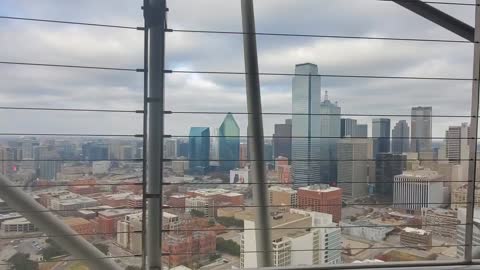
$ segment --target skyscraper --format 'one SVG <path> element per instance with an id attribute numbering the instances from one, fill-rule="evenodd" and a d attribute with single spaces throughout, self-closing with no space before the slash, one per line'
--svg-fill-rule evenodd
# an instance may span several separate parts
<path id="1" fill-rule="evenodd" d="M 210 129 L 207 127 L 191 127 L 190 131 L 188 147 L 189 151 L 188 150 L 189 166 L 190 170 L 198 172 L 204 172 L 208 168 L 209 164 L 210 137 Z"/>
<path id="2" fill-rule="evenodd" d="M 286 119 L 284 124 L 275 124 L 273 138 L 273 157 L 276 158 L 280 156 L 286 157 L 290 160 L 291 156 L 292 134 L 292 119 Z"/>
<path id="3" fill-rule="evenodd" d="M 375 168 L 375 192 L 377 195 L 379 197 L 390 203 L 394 202 L 393 201 L 393 191 L 394 175 L 400 175 L 406 168 L 406 156 L 401 154 L 384 153 L 380 153 L 376 155 Z"/>
<path id="4" fill-rule="evenodd" d="M 168 159 L 175 159 L 177 156 L 177 140 L 175 139 L 166 139 L 164 142 L 164 157 Z"/>
<path id="5" fill-rule="evenodd" d="M 363 138 L 367 138 L 368 136 L 368 125 L 366 124 L 357 124 L 356 128 L 356 132 L 355 137 Z"/>
<path id="6" fill-rule="evenodd" d="M 462 123 L 462 126 L 450 126 L 446 133 L 445 137 L 446 157 L 450 163 L 455 164 L 460 164 L 462 159 L 468 159 L 469 152 L 468 143 L 468 130 L 469 128 L 467 123 Z"/>
<path id="7" fill-rule="evenodd" d="M 345 118 L 341 118 L 341 137 L 343 138 L 347 137 L 366 138 L 368 135 L 368 125 L 364 124 L 358 124 L 356 119 Z"/>
<path id="8" fill-rule="evenodd" d="M 368 174 L 367 176 L 368 168 L 368 163 L 367 159 L 369 158 L 368 153 L 369 144 L 367 139 L 358 139 L 346 138 L 338 141 L 337 145 L 338 169 L 338 185 L 342 190 L 344 197 L 348 199 L 357 199 L 368 195 Z"/>
<path id="9" fill-rule="evenodd" d="M 398 154 L 405 153 L 409 151 L 409 139 L 410 129 L 406 120 L 401 120 L 396 123 L 394 128 L 392 130 L 392 153 Z"/>
<path id="10" fill-rule="evenodd" d="M 373 155 L 375 158 L 378 153 L 386 153 L 390 152 L 390 119 L 382 118 L 378 119 L 372 119 L 372 126 L 373 148 Z"/>
<path id="11" fill-rule="evenodd" d="M 50 146 L 38 146 L 38 167 L 39 171 L 38 176 L 40 179 L 47 180 L 56 180 L 56 174 L 60 168 L 60 160 L 59 162 L 60 157 L 58 153 L 56 152 L 54 147 Z"/>
<path id="12" fill-rule="evenodd" d="M 219 129 L 219 158 L 220 162 L 219 167 L 221 171 L 228 172 L 231 170 L 239 167 L 240 147 L 240 131 L 239 127 L 232 114 L 228 113 L 225 118 Z"/>
<path id="13" fill-rule="evenodd" d="M 355 137 L 357 132 L 356 133 L 357 125 L 357 120 L 348 118 L 342 118 L 341 121 L 341 136 L 342 138 L 347 137 Z"/>
<path id="14" fill-rule="evenodd" d="M 341 109 L 337 104 L 330 101 L 328 97 L 328 92 L 326 91 L 324 99 L 320 104 L 320 132 L 319 147 L 320 151 L 319 155 L 321 161 L 319 162 L 320 168 L 320 179 L 315 183 L 323 183 L 334 184 L 337 180 L 337 149 L 336 151 L 337 143 L 340 138 L 341 126 L 340 128 L 341 121 L 340 119 Z"/>
<path id="15" fill-rule="evenodd" d="M 432 107 L 413 107 L 411 113 L 411 143 L 410 152 L 432 152 Z"/>
<path id="16" fill-rule="evenodd" d="M 292 84 L 292 110 L 293 114 L 292 121 L 292 172 L 294 187 L 307 186 L 311 183 L 319 182 L 320 176 L 320 168 L 319 164 L 320 154 L 319 148 L 320 140 L 320 115 L 320 101 L 321 83 L 318 74 L 318 67 L 312 63 L 300 64 L 295 67 L 295 74 Z"/>

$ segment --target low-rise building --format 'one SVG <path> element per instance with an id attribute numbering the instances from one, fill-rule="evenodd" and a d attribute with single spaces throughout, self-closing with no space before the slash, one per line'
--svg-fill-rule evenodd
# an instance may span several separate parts
<path id="1" fill-rule="evenodd" d="M 374 242 L 382 241 L 386 238 L 388 233 L 392 232 L 394 229 L 393 227 L 381 226 L 377 224 L 364 220 L 359 220 L 355 221 L 343 221 L 339 223 L 342 228 L 342 232 L 345 234 L 360 238 L 371 241 L 376 241 Z"/>
<path id="2" fill-rule="evenodd" d="M 342 189 L 336 187 L 332 187 L 327 184 L 319 184 L 306 187 L 300 187 L 297 192 L 298 204 L 298 208 L 318 212 L 331 214 L 333 217 L 333 222 L 337 223 L 341 220 L 342 200 Z"/>
<path id="3" fill-rule="evenodd" d="M 424 230 L 420 229 L 410 228 L 412 227 L 406 227 L 401 231 L 400 238 L 400 243 L 403 245 L 413 248 L 417 248 L 425 250 L 427 250 L 431 249 L 432 243 L 432 235 L 431 231 Z"/>
<path id="4" fill-rule="evenodd" d="M 275 186 L 271 186 L 268 191 L 269 193 L 269 199 L 270 205 L 274 207 L 281 206 L 286 206 L 296 208 L 298 204 L 298 202 L 297 191 L 289 187 Z"/>
<path id="5" fill-rule="evenodd" d="M 1 226 L 1 231 L 4 233 L 26 233 L 35 232 L 39 230 L 35 225 L 25 218 L 21 217 L 23 218 L 17 218 L 4 221 L 0 226 Z"/>
<path id="6" fill-rule="evenodd" d="M 79 234 L 83 236 L 85 238 L 90 238 L 94 237 L 95 233 L 95 227 L 93 223 L 86 219 L 78 217 L 70 217 L 63 219 L 63 222 L 70 227 Z"/>
<path id="7" fill-rule="evenodd" d="M 460 224 L 460 222 L 457 218 L 457 210 L 449 210 L 437 208 L 422 208 L 421 212 L 423 229 L 427 230 L 432 231 L 433 235 L 438 237 L 447 238 L 451 240 L 455 240 L 456 236 L 457 224 Z"/>

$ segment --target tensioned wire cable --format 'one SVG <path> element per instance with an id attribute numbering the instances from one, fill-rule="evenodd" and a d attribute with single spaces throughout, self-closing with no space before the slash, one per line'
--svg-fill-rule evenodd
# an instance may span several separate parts
<path id="1" fill-rule="evenodd" d="M 478 116 L 466 115 L 450 115 L 446 114 L 432 115 L 422 115 L 400 114 L 390 114 L 380 113 L 376 114 L 368 113 L 341 113 L 337 114 L 333 113 L 303 113 L 273 112 L 262 112 L 262 115 L 273 115 L 296 116 L 352 116 L 389 117 L 401 117 L 424 118 L 473 118 Z M 224 115 L 228 114 L 237 115 L 247 115 L 252 114 L 247 112 L 239 112 L 213 111 L 165 111 L 164 114 L 197 114 Z"/>
<path id="2" fill-rule="evenodd" d="M 57 108 L 35 107 L 18 107 L 4 106 L 0 106 L 0 110 L 12 110 L 33 111 L 57 111 L 78 112 L 95 112 L 116 113 L 138 113 L 142 114 L 145 112 L 142 110 L 128 110 L 106 109 L 95 109 L 73 108 Z"/>
<path id="3" fill-rule="evenodd" d="M 389 224 L 381 225 L 374 224 L 370 225 L 348 225 L 326 226 L 288 227 L 274 227 L 265 229 L 259 228 L 221 228 L 199 229 L 162 229 L 162 233 L 166 234 L 173 232 L 206 232 L 229 231 L 256 231 L 263 230 L 267 231 L 288 230 L 296 230 L 319 229 L 336 229 L 359 228 L 386 228 L 407 227 L 418 226 L 433 227 L 456 226 L 466 226 L 470 224 L 443 223 L 445 224 L 426 223 L 424 224 L 411 224 L 393 225 Z M 136 231 L 130 231 L 106 233 L 99 232 L 93 233 L 58 234 L 46 235 L 40 235 L 16 236 L 0 237 L 0 240 L 19 240 L 41 238 L 56 238 L 65 237 L 86 236 L 109 235 L 139 233 L 143 233 L 143 231 L 140 230 Z M 33 233 L 42 233 L 41 230 Z"/>
<path id="4" fill-rule="evenodd" d="M 86 258 L 58 259 L 54 259 L 38 261 L 34 261 L 33 263 L 43 264 L 48 263 L 53 263 L 58 262 L 56 263 L 69 262 L 83 261 L 94 260 L 115 259 L 128 258 L 137 258 L 143 255 L 139 254 L 134 254 L 132 255 L 127 255 L 111 256 L 99 258 Z M 1 266 L 12 266 L 12 263 L 0 263 Z M 29 262 L 25 261 L 25 265 Z"/>
<path id="5" fill-rule="evenodd" d="M 429 203 L 419 203 L 413 202 L 411 203 L 362 203 L 328 204 L 301 204 L 297 203 L 297 205 L 287 205 L 283 204 L 277 205 L 269 205 L 269 208 L 283 208 L 287 207 L 287 208 L 300 205 L 302 207 L 333 207 L 352 206 L 381 206 L 404 205 L 446 205 L 442 202 L 436 203 L 435 202 Z M 202 209 L 233 208 L 258 208 L 263 206 L 253 205 L 219 205 L 197 206 L 176 206 L 164 205 L 164 209 Z M 467 205 L 472 203 L 466 202 L 453 202 L 450 204 L 463 205 Z M 476 201 L 478 204 L 479 200 Z"/>
<path id="6" fill-rule="evenodd" d="M 290 76 L 313 77 L 347 78 L 368 79 L 392 79 L 415 80 L 429 80 L 452 81 L 469 81 L 476 80 L 476 78 L 465 78 L 443 77 L 432 77 L 410 76 L 392 76 L 370 75 L 359 75 L 337 74 L 317 74 L 313 75 L 309 74 L 280 73 L 266 72 L 260 72 L 256 74 L 262 76 Z M 99 70 L 120 71 L 138 72 L 143 74 L 144 69 L 123 68 L 94 66 L 76 65 L 55 64 L 9 61 L 0 61 L 0 64 L 13 65 L 38 66 L 45 67 L 68 68 Z M 223 71 L 212 71 L 190 70 L 165 70 L 164 73 L 169 74 L 177 73 L 178 74 L 207 74 L 230 75 L 245 75 L 250 74 L 245 72 Z"/>

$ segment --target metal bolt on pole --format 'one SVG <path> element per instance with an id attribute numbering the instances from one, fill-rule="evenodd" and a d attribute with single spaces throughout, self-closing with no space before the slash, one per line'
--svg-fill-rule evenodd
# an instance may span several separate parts
<path id="1" fill-rule="evenodd" d="M 145 8 L 149 34 L 148 81 L 148 97 L 145 97 L 148 104 L 147 108 L 148 124 L 147 131 L 146 174 L 147 194 L 143 194 L 147 197 L 146 216 L 146 242 L 147 269 L 162 269 L 162 213 L 163 209 L 162 194 L 163 170 L 163 146 L 164 124 L 164 78 L 165 46 L 166 0 L 148 0 L 148 4 Z"/>
<path id="2" fill-rule="evenodd" d="M 249 131 L 251 137 L 249 145 L 252 162 L 252 174 L 254 181 L 258 183 L 253 186 L 253 193 L 254 205 L 257 205 L 255 223 L 258 230 L 255 231 L 257 255 L 257 267 L 264 267 L 273 266 L 270 217 L 268 201 L 268 188 L 265 179 L 264 141 L 261 98 L 259 78 L 258 61 L 256 39 L 253 0 L 241 0 L 242 20 L 243 31 L 244 55 L 246 79 L 246 92 L 249 117 L 248 119 Z"/>

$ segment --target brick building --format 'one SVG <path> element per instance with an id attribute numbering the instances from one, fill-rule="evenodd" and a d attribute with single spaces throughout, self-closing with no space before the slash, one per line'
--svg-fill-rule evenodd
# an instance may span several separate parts
<path id="1" fill-rule="evenodd" d="M 331 214 L 333 217 L 333 222 L 337 223 L 341 220 L 342 198 L 342 190 L 336 187 L 332 187 L 326 184 L 319 184 L 315 185 L 306 187 L 300 187 L 297 192 L 298 208 L 303 209 L 319 212 Z"/>

